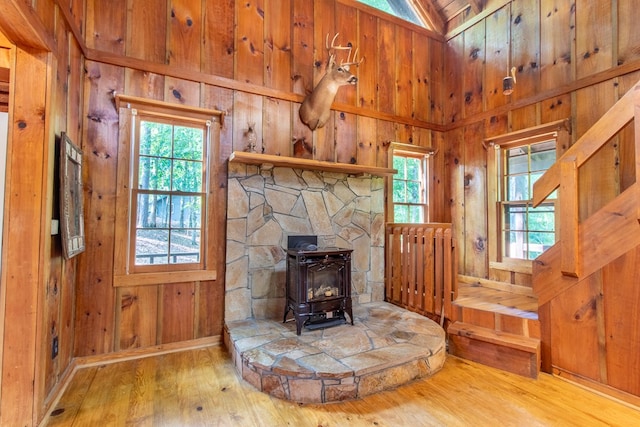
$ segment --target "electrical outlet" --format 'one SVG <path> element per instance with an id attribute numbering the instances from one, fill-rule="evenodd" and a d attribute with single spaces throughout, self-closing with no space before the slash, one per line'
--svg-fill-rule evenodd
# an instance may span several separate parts
<path id="1" fill-rule="evenodd" d="M 51 358 L 54 359 L 57 357 L 59 349 L 59 343 L 58 336 L 54 336 L 53 339 L 52 343 L 52 347 Z"/>

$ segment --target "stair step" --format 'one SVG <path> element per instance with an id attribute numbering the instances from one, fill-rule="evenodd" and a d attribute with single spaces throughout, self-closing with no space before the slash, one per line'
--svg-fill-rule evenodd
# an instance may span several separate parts
<path id="1" fill-rule="evenodd" d="M 447 331 L 449 339 L 449 353 L 453 355 L 503 370 L 532 378 L 537 378 L 540 368 L 540 339 L 494 330 L 458 321 L 451 324 Z"/>
<path id="2" fill-rule="evenodd" d="M 460 284 L 456 295 L 456 299 L 452 302 L 455 306 L 493 312 L 528 319 L 538 319 L 538 302 L 536 297 L 532 293 L 530 295 L 476 285 L 467 286 Z"/>

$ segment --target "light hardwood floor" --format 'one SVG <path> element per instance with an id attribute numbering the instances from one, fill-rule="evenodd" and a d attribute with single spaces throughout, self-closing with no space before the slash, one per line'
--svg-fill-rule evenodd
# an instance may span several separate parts
<path id="1" fill-rule="evenodd" d="M 206 347 L 77 369 L 66 390 L 53 409 L 58 415 L 50 417 L 42 424 L 48 426 L 270 426 L 322 427 L 341 426 L 614 426 L 640 425 L 640 414 L 638 410 L 593 393 L 557 378 L 543 374 L 536 381 L 449 356 L 443 369 L 430 378 L 358 400 L 321 405 L 301 404 L 279 400 L 259 392 L 238 378 L 224 346 Z"/>

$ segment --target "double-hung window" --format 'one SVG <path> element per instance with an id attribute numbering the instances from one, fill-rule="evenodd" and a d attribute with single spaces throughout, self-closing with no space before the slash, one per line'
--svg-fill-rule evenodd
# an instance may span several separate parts
<path id="1" fill-rule="evenodd" d="M 556 139 L 544 141 L 524 144 L 500 149 L 500 190 L 501 236 L 503 257 L 532 260 L 555 243 L 555 193 L 538 206 L 533 208 L 533 184 L 556 160 Z"/>
<path id="2" fill-rule="evenodd" d="M 115 261 L 115 285 L 126 285 L 157 282 L 174 282 L 188 280 L 215 280 L 213 252 L 211 248 L 215 232 L 212 217 L 214 202 L 212 163 L 212 154 L 217 146 L 220 118 L 216 111 L 172 105 L 120 96 L 121 133 L 119 146 L 116 242 L 118 255 Z"/>
<path id="3" fill-rule="evenodd" d="M 566 121 L 559 121 L 485 140 L 489 143 L 488 172 L 489 217 L 490 262 L 530 262 L 556 243 L 557 227 L 557 192 L 553 193 L 537 206 L 533 207 L 533 190 L 535 182 L 556 162 L 558 147 L 562 145 L 559 140 L 566 142 L 568 135 L 566 128 Z"/>
<path id="4" fill-rule="evenodd" d="M 429 150 L 408 144 L 392 143 L 390 151 L 392 167 L 398 171 L 392 176 L 390 197 L 389 222 L 400 223 L 425 223 L 429 221 L 429 208 L 428 168 Z"/>

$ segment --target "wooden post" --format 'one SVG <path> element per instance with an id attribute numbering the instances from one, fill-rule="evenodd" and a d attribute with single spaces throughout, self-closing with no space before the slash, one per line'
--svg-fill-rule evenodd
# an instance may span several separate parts
<path id="1" fill-rule="evenodd" d="M 578 174 L 577 159 L 574 155 L 562 158 L 560 165 L 560 187 L 559 191 L 560 209 L 561 269 L 562 274 L 567 276 L 578 277 L 580 273 L 581 261 L 581 256 L 579 244 L 579 224 L 578 209 L 579 205 L 578 184 Z"/>

